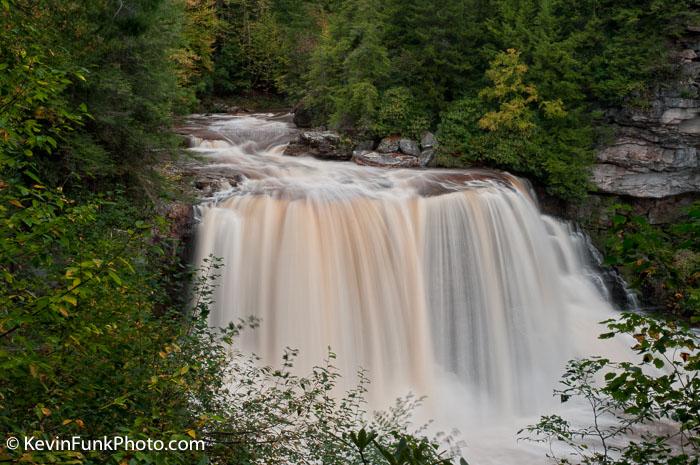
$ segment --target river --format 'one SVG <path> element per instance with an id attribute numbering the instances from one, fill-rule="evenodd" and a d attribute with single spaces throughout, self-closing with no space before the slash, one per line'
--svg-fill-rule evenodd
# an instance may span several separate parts
<path id="1" fill-rule="evenodd" d="M 209 323 L 218 327 L 251 315 L 262 320 L 259 328 L 242 334 L 240 346 L 261 356 L 264 363 L 278 363 L 286 346 L 301 350 L 297 368 L 303 372 L 322 361 L 331 347 L 348 388 L 354 384 L 357 367 L 365 367 L 372 382 L 368 398 L 374 408 L 388 407 L 394 398 L 410 392 L 428 397 L 420 415 L 433 419 L 437 429 L 458 428 L 465 442 L 464 456 L 476 465 L 544 463 L 544 452 L 539 446 L 516 442 L 516 430 L 559 407 L 551 394 L 568 359 L 608 350 L 596 337 L 602 330 L 598 322 L 615 314 L 591 258 L 585 237 L 566 223 L 542 214 L 527 182 L 506 173 L 485 170 L 383 169 L 282 154 L 294 130 L 286 118 L 273 115 L 198 117 L 192 123 L 193 150 L 205 158 L 210 167 L 242 174 L 242 180 L 199 206 L 196 251 L 198 262 L 211 255 L 224 259 Z"/>

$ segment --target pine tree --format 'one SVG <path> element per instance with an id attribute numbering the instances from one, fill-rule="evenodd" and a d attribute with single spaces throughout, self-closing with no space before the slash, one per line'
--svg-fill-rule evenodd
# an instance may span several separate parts
<path id="1" fill-rule="evenodd" d="M 307 101 L 319 114 L 327 116 L 333 126 L 347 130 L 354 129 L 360 132 L 368 132 L 376 112 L 379 94 L 378 88 L 387 77 L 389 72 L 389 64 L 388 53 L 382 42 L 380 30 L 383 23 L 377 0 L 350 0 L 335 14 L 331 16 L 328 26 L 322 32 L 320 45 L 314 54 L 309 76 L 310 91 Z"/>
<path id="2" fill-rule="evenodd" d="M 402 86 L 408 88 L 433 117 L 449 102 L 460 96 L 473 85 L 470 78 L 478 59 L 477 41 L 481 33 L 481 15 L 484 10 L 479 0 L 447 0 L 438 7 L 433 3 L 422 0 L 390 0 L 384 3 L 387 18 L 385 35 L 387 47 L 390 53 L 392 72 L 389 86 Z"/>

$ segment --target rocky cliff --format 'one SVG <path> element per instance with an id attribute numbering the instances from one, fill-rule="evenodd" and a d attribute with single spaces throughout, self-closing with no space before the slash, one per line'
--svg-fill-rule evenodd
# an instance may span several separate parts
<path id="1" fill-rule="evenodd" d="M 614 142 L 600 151 L 593 172 L 593 181 L 599 192 L 648 199 L 657 199 L 684 194 L 700 192 L 700 57 L 700 28 L 688 28 L 688 34 L 679 42 L 673 65 L 677 79 L 673 82 L 663 83 L 656 91 L 649 105 L 644 108 L 627 108 L 608 111 L 608 116 L 615 134 Z"/>

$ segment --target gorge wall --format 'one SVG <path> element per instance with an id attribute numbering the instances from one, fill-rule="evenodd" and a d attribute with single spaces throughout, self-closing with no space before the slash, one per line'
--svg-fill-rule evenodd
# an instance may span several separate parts
<path id="1" fill-rule="evenodd" d="M 700 27 L 688 27 L 686 35 L 675 43 L 671 66 L 673 79 L 662 82 L 654 89 L 651 97 L 644 106 L 607 109 L 606 122 L 612 138 L 599 148 L 592 170 L 590 195 L 581 203 L 568 203 L 547 195 L 542 188 L 536 186 L 542 209 L 549 214 L 575 221 L 580 224 L 594 237 L 604 233 L 611 227 L 610 206 L 623 203 L 631 206 L 634 214 L 646 217 L 651 224 L 666 224 L 675 221 L 691 203 L 700 198 Z"/>
<path id="2" fill-rule="evenodd" d="M 677 212 L 700 196 L 700 27 L 688 27 L 687 34 L 675 44 L 672 63 L 674 80 L 660 83 L 654 92 L 652 97 L 644 107 L 630 107 L 607 110 L 607 116 L 613 136 L 612 141 L 599 150 L 592 174 L 592 182 L 596 190 L 583 205 L 567 206 L 560 213 L 570 218 L 578 220 L 589 220 L 593 217 L 598 218 L 601 227 L 605 221 L 604 207 L 621 199 L 633 204 L 637 213 L 645 215 L 651 223 L 657 224 L 672 221 Z"/>

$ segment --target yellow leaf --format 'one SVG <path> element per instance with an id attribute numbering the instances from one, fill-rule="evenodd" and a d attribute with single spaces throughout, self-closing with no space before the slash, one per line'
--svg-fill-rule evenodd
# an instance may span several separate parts
<path id="1" fill-rule="evenodd" d="M 190 429 L 190 430 L 187 431 L 187 434 L 194 439 L 196 438 L 196 433 L 195 431 Z"/>
<path id="2" fill-rule="evenodd" d="M 65 317 L 68 317 L 69 315 L 69 313 L 65 307 L 61 306 L 58 309 L 59 313 Z"/>
<path id="3" fill-rule="evenodd" d="M 74 420 L 70 419 L 65 419 L 64 421 L 63 419 L 62 425 L 64 425 L 64 426 L 69 424 Z"/>
<path id="4" fill-rule="evenodd" d="M 15 199 L 13 199 L 8 202 L 11 204 L 19 208 L 24 208 L 22 204 L 17 200 Z"/>
<path id="5" fill-rule="evenodd" d="M 42 407 L 41 410 L 42 414 L 46 416 L 49 416 L 51 413 L 50 409 L 46 408 L 47 407 Z"/>
<path id="6" fill-rule="evenodd" d="M 73 305 L 73 306 L 77 306 L 77 299 L 72 295 L 65 295 L 64 297 L 63 295 L 63 300 Z"/>
<path id="7" fill-rule="evenodd" d="M 80 428 L 83 428 L 84 426 L 84 422 L 80 419 L 76 419 L 75 422 Z"/>

